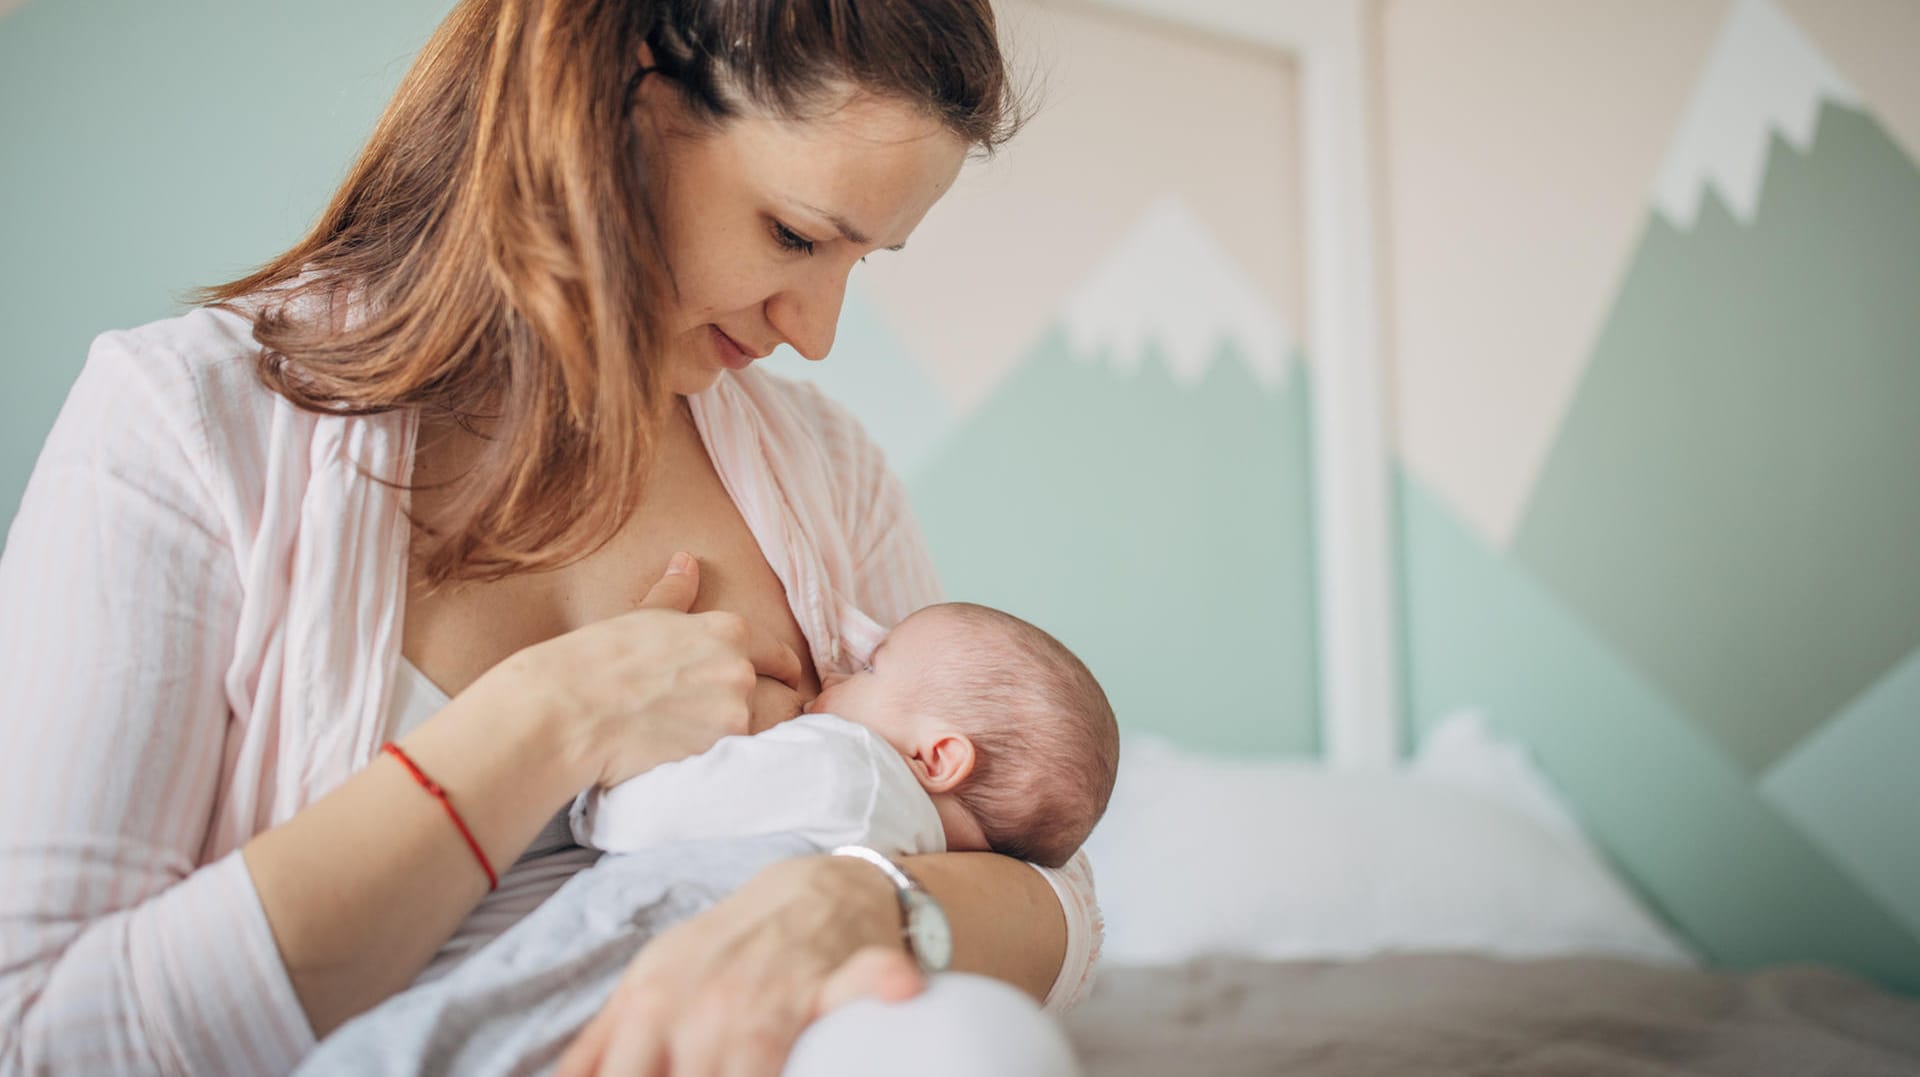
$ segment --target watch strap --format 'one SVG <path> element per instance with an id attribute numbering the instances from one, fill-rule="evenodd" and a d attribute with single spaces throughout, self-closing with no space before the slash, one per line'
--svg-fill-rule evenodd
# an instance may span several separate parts
<path id="1" fill-rule="evenodd" d="M 900 865 L 890 858 L 869 847 L 861 845 L 842 845 L 831 850 L 831 855 L 854 857 L 872 864 L 886 874 L 899 892 L 914 891 L 924 891 L 917 881 Z"/>
<path id="2" fill-rule="evenodd" d="M 890 858 L 869 847 L 860 845 L 842 845 L 831 850 L 830 855 L 860 859 L 878 868 L 893 882 L 902 917 L 902 939 L 906 948 L 923 972 L 931 974 L 946 970 L 950 955 L 935 957 L 922 953 L 914 938 L 915 914 L 937 916 L 944 927 L 945 915 L 936 899 L 902 866 Z"/>

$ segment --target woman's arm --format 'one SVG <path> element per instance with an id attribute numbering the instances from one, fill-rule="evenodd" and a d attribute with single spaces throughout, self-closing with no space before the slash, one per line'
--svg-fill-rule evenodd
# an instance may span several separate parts
<path id="1" fill-rule="evenodd" d="M 811 856 L 774 864 L 709 911 L 666 932 L 639 953 L 606 1005 L 573 1042 L 558 1066 L 562 1076 L 666 1077 L 723 1072 L 748 1077 L 772 1077 L 780 1072 L 795 1040 L 809 1022 L 863 995 L 895 1000 L 916 994 L 923 983 L 904 946 L 902 917 L 892 884 L 872 866 L 848 857 Z M 955 936 L 954 967 L 1012 981 L 1036 998 L 1046 995 L 1068 946 L 1067 921 L 1046 880 L 1026 864 L 992 854 L 954 853 L 910 858 L 911 870 L 945 908 Z"/>
<path id="2" fill-rule="evenodd" d="M 400 743 L 424 774 L 443 787 L 496 871 L 513 861 L 551 815 L 586 785 L 615 782 L 663 762 L 706 750 L 722 736 L 746 731 L 755 667 L 745 624 L 730 614 L 685 615 L 698 590 L 698 563 L 682 554 L 642 600 L 640 609 L 523 650 L 490 671 Z M 243 852 L 294 988 L 319 1035 L 408 985 L 486 891 L 485 874 L 441 806 L 393 759 L 381 757 L 328 796 L 248 843 Z M 758 662 L 790 679 L 798 676 L 798 658 L 759 642 Z"/>
<path id="3" fill-rule="evenodd" d="M 488 891 L 487 877 L 443 808 L 395 760 L 384 755 L 285 823 L 256 836 L 241 850 L 289 980 L 317 1038 L 408 985 Z M 498 873 L 514 861 L 554 812 L 593 778 L 590 770 L 560 753 L 532 698 L 519 710 L 495 696 L 470 690 L 399 743 L 424 773 L 440 784 Z"/>
<path id="4" fill-rule="evenodd" d="M 192 374 L 172 355 L 137 352 L 128 337 L 109 333 L 95 346 L 41 454 L 0 560 L 0 945 L 0 1072 L 284 1072 L 312 1041 L 240 855 L 198 864 L 218 796 L 230 712 L 224 682 L 240 607 L 239 582 L 226 521 L 199 474 L 211 456 Z"/>
<path id="5" fill-rule="evenodd" d="M 907 869 L 940 902 L 951 926 L 954 945 L 952 962 L 955 969 L 988 975 L 1020 987 L 1038 1002 L 1045 1002 L 1059 975 L 1067 952 L 1068 922 L 1052 885 L 1028 864 L 992 853 L 946 853 L 906 858 Z"/>

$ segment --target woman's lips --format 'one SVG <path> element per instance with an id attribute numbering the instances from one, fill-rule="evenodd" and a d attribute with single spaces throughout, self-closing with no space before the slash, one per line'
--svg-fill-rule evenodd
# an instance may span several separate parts
<path id="1" fill-rule="evenodd" d="M 757 357 L 749 353 L 717 326 L 710 326 L 711 333 L 721 364 L 731 370 L 738 371 L 746 369 Z"/>

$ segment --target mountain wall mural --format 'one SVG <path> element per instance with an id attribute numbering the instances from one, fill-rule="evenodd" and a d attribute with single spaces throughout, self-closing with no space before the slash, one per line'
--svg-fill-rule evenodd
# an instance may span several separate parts
<path id="1" fill-rule="evenodd" d="M 1165 734 L 1191 747 L 1225 752 L 1304 753 L 1318 750 L 1318 723 L 1308 422 L 1309 389 L 1300 366 L 1276 389 L 1263 388 L 1228 342 L 1197 384 L 1180 387 L 1157 347 L 1130 373 L 1099 356 L 1075 355 L 1063 330 L 1049 336 L 922 468 L 912 484 L 913 498 L 950 596 L 1004 606 L 1050 630 L 1077 650 L 1103 682 L 1126 729 Z"/>
<path id="2" fill-rule="evenodd" d="M 1206 225 L 1179 199 L 1165 196 L 1149 206 L 1064 302 L 1058 320 L 977 408 L 962 416 L 908 479 L 914 502 L 950 595 L 1008 608 L 1062 637 L 1100 676 L 1126 729 L 1164 734 L 1191 748 L 1227 753 L 1316 753 L 1319 737 L 1310 450 L 1310 386 L 1288 326 Z"/>
<path id="3" fill-rule="evenodd" d="M 1460 512 L 1408 475 L 1401 485 L 1409 711 L 1416 736 L 1455 707 L 1472 706 L 1532 748 L 1619 865 L 1706 955 L 1727 966 L 1823 960 L 1920 992 L 1920 867 L 1911 838 L 1920 820 L 1920 502 L 1920 173 L 1847 79 L 1769 0 L 1733 3 L 1651 189 L 1644 227 L 1506 551 L 1477 538 Z"/>
<path id="4" fill-rule="evenodd" d="M 1754 221 L 1743 226 L 1710 190 L 1696 226 L 1684 233 L 1653 216 L 1517 534 L 1514 554 L 1693 715 L 1744 768 L 1762 771 L 1920 644 L 1920 172 L 1867 114 L 1829 102 L 1805 155 L 1776 138 Z"/>

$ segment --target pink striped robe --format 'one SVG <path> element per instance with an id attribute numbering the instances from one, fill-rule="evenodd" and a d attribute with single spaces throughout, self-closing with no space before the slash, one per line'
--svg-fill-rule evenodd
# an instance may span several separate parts
<path id="1" fill-rule="evenodd" d="M 322 417 L 297 410 L 256 382 L 249 322 L 231 313 L 201 310 L 98 339 L 44 448 L 0 560 L 0 1000 L 0 1072 L 274 1073 L 287 1070 L 314 1044 L 238 848 L 336 786 L 375 755 L 401 640 L 408 531 L 402 495 L 360 474 L 405 479 L 415 429 L 410 415 Z M 901 487 L 853 419 L 811 388 L 750 370 L 693 399 L 694 414 L 718 472 L 785 588 L 819 670 L 849 670 L 906 613 L 939 597 L 937 582 Z M 1098 943 L 1098 914 L 1084 857 L 1047 874 L 1067 912 L 1070 947 L 1049 1008 L 1070 1006 L 1086 989 Z"/>

